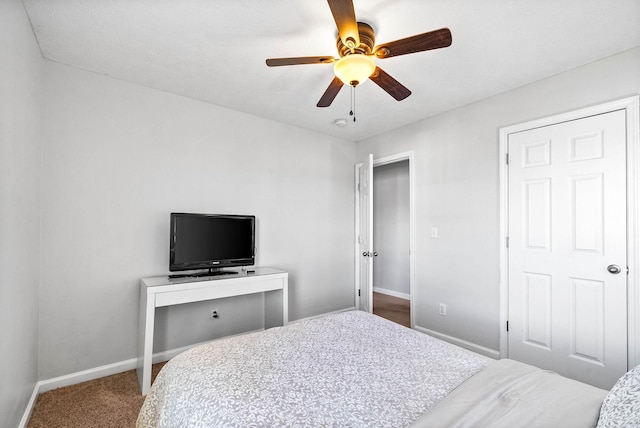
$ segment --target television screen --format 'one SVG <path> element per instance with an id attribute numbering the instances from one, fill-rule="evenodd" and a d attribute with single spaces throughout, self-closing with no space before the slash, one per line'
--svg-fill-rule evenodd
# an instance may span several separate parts
<path id="1" fill-rule="evenodd" d="M 177 271 L 207 268 L 213 271 L 225 267 L 253 265 L 255 261 L 255 216 L 238 215 L 171 213 L 170 240 L 170 271 Z"/>

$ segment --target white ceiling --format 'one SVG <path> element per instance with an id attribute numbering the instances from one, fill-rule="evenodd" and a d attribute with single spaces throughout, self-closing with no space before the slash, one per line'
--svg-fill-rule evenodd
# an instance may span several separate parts
<path id="1" fill-rule="evenodd" d="M 378 60 L 377 64 L 413 92 L 405 101 L 397 102 L 371 81 L 356 89 L 356 122 L 341 128 L 332 124 L 336 118 L 349 118 L 350 90 L 344 86 L 329 108 L 317 108 L 316 104 L 333 77 L 332 65 L 304 65 L 270 68 L 265 65 L 265 59 L 271 57 L 338 55 L 335 46 L 337 29 L 325 0 L 23 0 L 44 57 L 50 60 L 217 105 L 355 141 L 488 97 L 640 45 L 640 0 L 354 0 L 357 19 L 373 25 L 378 44 L 445 27 L 451 30 L 454 42 L 449 48 Z"/>

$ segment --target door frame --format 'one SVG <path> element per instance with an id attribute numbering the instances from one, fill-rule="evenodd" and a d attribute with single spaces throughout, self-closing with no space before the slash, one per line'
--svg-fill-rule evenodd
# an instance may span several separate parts
<path id="1" fill-rule="evenodd" d="M 500 262 L 500 358 L 508 358 L 508 336 L 505 325 L 508 320 L 508 266 L 508 250 L 507 245 L 509 216 L 507 151 L 509 134 L 569 121 L 624 109 L 626 116 L 627 205 L 627 264 L 629 271 L 627 278 L 627 340 L 628 350 L 627 361 L 628 369 L 640 364 L 640 264 L 637 258 L 640 254 L 640 218 L 639 205 L 640 199 L 638 182 L 640 176 L 640 97 L 636 95 L 602 104 L 505 127 L 499 129 L 499 143 L 500 223 L 499 234 Z"/>
<path id="2" fill-rule="evenodd" d="M 373 167 L 381 166 L 403 161 L 408 160 L 409 174 L 409 264 L 410 298 L 410 320 L 411 328 L 415 327 L 415 290 L 414 286 L 415 282 L 415 214 L 414 179 L 415 171 L 414 154 L 413 150 L 379 158 L 374 158 L 373 163 Z M 360 266 L 359 259 L 360 255 L 358 241 L 358 237 L 360 232 L 359 209 L 359 191 L 358 187 L 359 181 L 359 169 L 363 164 L 359 163 L 355 165 L 355 185 L 354 189 L 355 199 L 355 225 L 354 246 L 355 250 L 354 255 L 355 277 L 354 288 L 356 308 L 359 309 L 359 303 L 358 292 L 360 280 Z"/>

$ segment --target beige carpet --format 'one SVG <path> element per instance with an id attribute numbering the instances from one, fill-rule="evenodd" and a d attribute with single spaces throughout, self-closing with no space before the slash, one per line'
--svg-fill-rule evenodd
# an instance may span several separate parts
<path id="1" fill-rule="evenodd" d="M 136 418 L 144 400 L 141 395 L 135 369 L 126 372 L 46 392 L 39 395 L 27 428 L 82 428 L 86 427 L 97 428 L 116 428 L 135 427 Z M 153 379 L 164 364 L 160 363 L 153 366 Z"/>
<path id="2" fill-rule="evenodd" d="M 410 328 L 410 301 L 408 300 L 374 292 L 373 295 L 373 312 L 375 314 Z"/>

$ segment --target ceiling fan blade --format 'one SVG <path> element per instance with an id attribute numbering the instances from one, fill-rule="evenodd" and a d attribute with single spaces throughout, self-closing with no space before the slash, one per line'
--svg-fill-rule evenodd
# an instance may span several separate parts
<path id="1" fill-rule="evenodd" d="M 370 79 L 395 99 L 399 101 L 406 99 L 412 92 L 388 74 L 381 69 L 380 67 L 376 67 L 376 69 L 372 75 L 368 78 Z"/>
<path id="2" fill-rule="evenodd" d="M 451 31 L 447 28 L 437 30 L 382 44 L 374 48 L 374 53 L 377 58 L 385 58 L 435 49 L 447 47 L 451 45 L 452 41 Z"/>
<path id="3" fill-rule="evenodd" d="M 314 56 L 312 57 L 301 57 L 279 58 L 272 58 L 266 59 L 266 63 L 268 67 L 283 66 L 295 65 L 306 64 L 316 64 L 333 63 L 335 60 L 335 58 L 331 56 Z"/>
<path id="4" fill-rule="evenodd" d="M 355 48 L 360 45 L 359 32 L 352 0 L 327 0 L 336 24 L 339 34 L 341 40 L 344 45 L 350 48 Z"/>
<path id="5" fill-rule="evenodd" d="M 334 78 L 326 90 L 317 104 L 317 107 L 326 107 L 330 106 L 333 101 L 344 84 L 339 78 L 335 77 Z"/>

